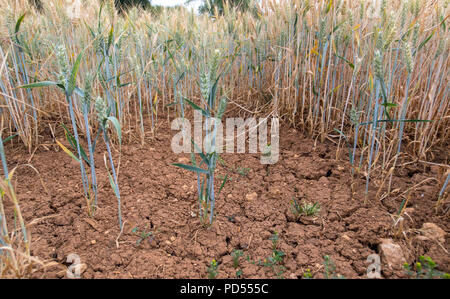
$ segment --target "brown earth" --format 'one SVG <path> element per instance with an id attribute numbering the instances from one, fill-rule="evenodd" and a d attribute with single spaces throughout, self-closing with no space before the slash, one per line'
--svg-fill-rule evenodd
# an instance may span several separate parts
<path id="1" fill-rule="evenodd" d="M 291 128 L 283 127 L 280 131 L 280 159 L 275 165 L 260 165 L 260 154 L 222 154 L 227 169 L 219 165 L 217 177 L 228 173 L 232 180 L 226 183 L 216 203 L 216 220 L 211 228 L 202 227 L 197 216 L 197 186 L 195 173 L 169 165 L 178 162 L 186 163 L 190 156 L 186 154 L 175 155 L 170 149 L 171 139 L 175 132 L 169 130 L 166 121 L 161 123 L 155 137 L 146 139 L 146 144 L 134 143 L 122 145 L 119 181 L 125 225 L 123 233 L 119 235 L 117 212 L 117 202 L 109 183 L 103 160 L 106 146 L 102 143 L 97 147 L 96 162 L 99 185 L 99 208 L 94 217 L 88 217 L 80 177 L 79 165 L 63 152 L 51 139 L 49 130 L 41 134 L 49 141 L 32 155 L 19 146 L 8 145 L 6 151 L 10 168 L 29 162 L 38 170 L 48 192 L 43 189 L 38 174 L 29 167 L 19 167 L 15 175 L 16 189 L 26 223 L 30 223 L 32 254 L 42 260 L 53 260 L 65 266 L 68 254 L 77 253 L 86 266 L 82 278 L 207 278 L 207 267 L 213 259 L 218 260 L 218 278 L 236 278 L 236 270 L 241 269 L 243 278 L 301 278 L 308 268 L 315 278 L 323 278 L 324 256 L 328 254 L 336 266 L 336 272 L 348 278 L 366 277 L 367 257 L 377 252 L 382 238 L 393 238 L 402 248 L 407 261 L 413 264 L 419 255 L 430 255 L 436 262 L 440 271 L 450 272 L 449 218 L 434 209 L 439 186 L 435 180 L 429 180 L 409 193 L 408 214 L 403 221 L 405 234 L 395 238 L 395 215 L 403 199 L 400 192 L 381 201 L 375 198 L 377 180 L 373 179 L 369 198 L 365 203 L 363 197 L 365 180 L 362 175 L 354 178 L 355 193 L 352 197 L 350 169 L 344 152 L 340 160 L 336 160 L 336 146 L 330 141 L 320 144 Z M 398 171 L 393 181 L 393 186 L 403 191 L 427 178 L 438 176 L 438 168 L 411 164 Z M 296 220 L 291 211 L 291 202 L 294 197 L 297 201 L 319 202 L 322 211 L 317 215 Z M 446 232 L 445 243 L 417 238 L 424 222 L 434 222 Z M 272 255 L 271 235 L 275 232 L 280 236 L 276 248 L 285 253 L 282 265 L 285 269 L 268 267 L 257 263 Z M 59 266 L 35 272 L 34 277 L 65 277 L 65 272 Z M 402 269 L 392 269 L 382 260 L 382 276 L 386 278 L 408 277 Z M 238 269 L 234 269 L 230 253 L 236 248 L 244 251 Z M 132 230 L 137 227 L 141 231 L 151 232 L 151 236 L 139 242 L 140 237 Z M 11 216 L 12 206 L 8 202 L 6 207 Z M 114 153 L 116 165 L 118 160 L 117 146 Z M 58 128 L 59 141 L 65 140 Z"/>

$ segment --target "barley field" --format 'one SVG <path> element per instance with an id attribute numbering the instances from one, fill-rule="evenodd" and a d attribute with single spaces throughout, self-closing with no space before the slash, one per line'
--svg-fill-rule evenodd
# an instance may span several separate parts
<path id="1" fill-rule="evenodd" d="M 114 1 L 44 1 L 39 9 L 24 0 L 0 1 L 0 154 L 2 166 L 0 173 L 0 278 L 321 278 L 447 278 L 450 267 L 449 147 L 450 143 L 449 0 L 334 0 L 250 1 L 248 10 L 225 3 L 223 9 L 200 13 L 185 7 L 151 10 L 132 7 L 127 10 L 117 10 Z M 244 125 L 244 151 L 235 150 L 235 143 L 223 145 L 218 122 L 236 119 L 257 119 Z M 190 128 L 197 114 L 206 122 L 200 127 L 210 148 L 202 148 Z M 251 130 L 268 133 L 276 139 L 260 139 L 257 148 L 251 151 Z M 184 143 L 183 151 L 173 150 L 176 133 Z M 372 272 L 370 258 L 380 263 Z M 270 125 L 259 131 L 266 119 Z M 263 162 L 269 156 L 277 159 Z"/>

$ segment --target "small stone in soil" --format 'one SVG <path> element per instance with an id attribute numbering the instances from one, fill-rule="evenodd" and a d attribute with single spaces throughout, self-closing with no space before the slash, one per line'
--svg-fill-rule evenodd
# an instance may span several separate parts
<path id="1" fill-rule="evenodd" d="M 380 244 L 379 245 L 379 250 L 382 256 L 382 258 L 387 264 L 391 269 L 400 269 L 402 266 L 406 261 L 404 257 L 402 249 L 398 244 L 394 243 L 392 239 L 382 239 L 382 243 Z"/>
<path id="2" fill-rule="evenodd" d="M 190 160 L 188 159 L 189 158 L 183 157 L 178 159 L 178 163 L 186 164 L 190 162 Z"/>
<path id="3" fill-rule="evenodd" d="M 246 197 L 247 200 L 255 200 L 257 197 L 258 196 L 256 192 L 254 192 L 247 194 Z"/>

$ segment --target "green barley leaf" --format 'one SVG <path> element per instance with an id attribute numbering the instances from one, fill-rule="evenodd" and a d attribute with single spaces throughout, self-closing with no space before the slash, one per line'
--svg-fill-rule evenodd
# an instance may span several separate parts
<path id="1" fill-rule="evenodd" d="M 332 6 L 333 2 L 332 0 L 329 0 L 326 10 L 326 14 L 330 11 Z"/>
<path id="2" fill-rule="evenodd" d="M 85 25 L 88 29 L 92 36 L 92 38 L 95 38 L 95 34 L 92 28 L 84 21 L 83 21 Z"/>
<path id="3" fill-rule="evenodd" d="M 345 58 L 336 54 L 335 55 L 335 56 L 343 60 L 353 69 L 354 69 L 354 64 Z"/>
<path id="4" fill-rule="evenodd" d="M 207 173 L 205 174 L 210 173 L 206 170 L 195 166 L 189 165 L 178 163 L 173 163 L 172 165 L 185 169 L 191 171 L 196 172 Z"/>
<path id="5" fill-rule="evenodd" d="M 173 103 L 166 104 L 165 107 L 168 107 L 173 106 L 179 103 L 177 102 L 171 102 Z"/>
<path id="6" fill-rule="evenodd" d="M 203 109 L 188 99 L 184 97 L 183 98 L 192 108 L 196 110 L 200 110 L 204 116 L 208 117 L 210 116 L 208 112 Z"/>
<path id="7" fill-rule="evenodd" d="M 434 32 L 432 33 L 423 41 L 421 43 L 418 47 L 417 51 L 419 51 L 431 38 L 434 34 Z"/>
<path id="8" fill-rule="evenodd" d="M 43 82 L 39 82 L 22 85 L 18 86 L 18 88 L 24 88 L 28 89 L 35 88 L 45 87 L 49 86 L 58 85 L 58 83 L 57 82 L 49 81 L 41 81 Z"/>
<path id="9" fill-rule="evenodd" d="M 106 119 L 108 120 L 112 123 L 115 128 L 118 135 L 119 141 L 120 144 L 121 142 L 121 138 L 122 136 L 121 131 L 121 127 L 119 122 L 117 118 L 113 116 L 110 116 Z"/>
<path id="10" fill-rule="evenodd" d="M 199 146 L 195 143 L 193 139 L 191 137 L 191 142 L 194 146 L 194 151 L 197 152 L 202 159 L 201 163 L 200 164 L 201 166 L 204 162 L 207 165 L 211 164 L 209 159 L 202 151 Z"/>
<path id="11" fill-rule="evenodd" d="M 75 88 L 76 80 L 77 75 L 81 61 L 83 54 L 84 51 L 82 51 L 77 57 L 77 58 L 73 66 L 69 81 L 68 82 L 68 90 L 66 90 L 67 95 L 70 96 L 72 95 Z"/>
<path id="12" fill-rule="evenodd" d="M 344 21 L 342 22 L 337 25 L 332 29 L 331 33 L 333 33 L 338 29 L 340 29 L 338 28 L 346 22 Z"/>
<path id="13" fill-rule="evenodd" d="M 15 26 L 15 33 L 17 36 L 17 34 L 20 29 L 21 24 L 23 21 L 26 14 L 27 13 L 25 13 L 21 15 L 18 19 Z"/>
<path id="14" fill-rule="evenodd" d="M 108 169 L 107 173 L 108 172 L 109 181 L 112 188 L 114 192 L 116 197 L 119 198 L 120 198 L 120 196 L 118 188 L 116 184 L 115 184 L 113 179 Z"/>
<path id="15" fill-rule="evenodd" d="M 398 104 L 395 103 L 385 102 L 381 104 L 382 106 L 387 107 L 398 107 Z"/>
<path id="16" fill-rule="evenodd" d="M 80 160 L 68 149 L 61 143 L 57 140 L 55 140 L 57 144 L 61 147 L 61 149 L 73 159 L 79 163 L 80 163 Z"/>
<path id="17" fill-rule="evenodd" d="M 220 195 L 221 191 L 228 179 L 228 174 L 225 175 L 227 176 L 225 176 L 221 185 L 218 191 L 217 196 L 218 197 Z"/>
<path id="18" fill-rule="evenodd" d="M 65 131 L 66 140 L 68 141 L 74 151 L 77 152 L 77 144 L 76 140 L 73 135 L 72 135 L 68 129 L 64 124 L 65 123 L 61 123 L 61 125 Z M 90 161 L 85 152 L 81 144 L 80 145 L 80 152 L 83 159 L 86 162 L 89 167 L 90 165 Z"/>
<path id="19" fill-rule="evenodd" d="M 3 144 L 4 144 L 15 137 L 19 135 L 17 134 L 13 134 L 15 135 L 12 135 L 8 137 L 3 140 Z"/>
<path id="20" fill-rule="evenodd" d="M 113 40 L 114 26 L 112 23 L 111 28 L 108 35 L 108 40 L 106 50 L 107 48 L 107 54 L 109 51 L 109 49 L 111 45 Z"/>
<path id="21" fill-rule="evenodd" d="M 400 215 L 402 212 L 404 208 L 406 201 L 406 199 L 402 199 L 404 200 L 402 201 L 397 213 L 397 215 Z"/>
<path id="22" fill-rule="evenodd" d="M 80 96 L 80 97 L 84 97 L 85 94 L 83 90 L 78 87 L 75 87 L 74 92 Z"/>

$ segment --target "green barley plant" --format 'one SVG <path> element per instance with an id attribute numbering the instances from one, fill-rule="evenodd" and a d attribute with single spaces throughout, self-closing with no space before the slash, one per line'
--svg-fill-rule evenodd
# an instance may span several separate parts
<path id="1" fill-rule="evenodd" d="M 75 94 L 79 94 L 83 95 L 83 93 L 76 85 L 76 81 L 81 61 L 83 56 L 83 51 L 78 55 L 72 67 L 70 69 L 65 47 L 60 45 L 55 48 L 55 54 L 59 67 L 58 81 L 44 81 L 18 86 L 21 88 L 29 89 L 53 86 L 59 87 L 63 92 L 69 108 L 69 113 L 77 149 L 78 157 L 71 155 L 74 158 L 79 162 L 80 166 L 82 182 L 85 197 L 89 203 L 91 202 L 90 198 L 89 189 L 90 184 L 86 172 L 82 157 L 82 147 L 80 142 L 74 109 L 74 104 Z"/>
<path id="2" fill-rule="evenodd" d="M 90 73 L 87 73 L 85 81 L 84 92 L 82 100 L 82 106 L 83 116 L 86 134 L 86 138 L 88 143 L 89 155 L 89 164 L 91 169 L 91 173 L 92 187 L 94 194 L 93 203 L 91 199 L 90 207 L 93 207 L 90 209 L 93 213 L 97 207 L 98 203 L 97 176 L 96 175 L 94 157 L 94 153 L 95 149 L 92 142 L 91 137 L 89 123 L 89 113 L 91 108 L 92 92 L 92 81 L 94 80 L 94 76 Z"/>
<path id="3" fill-rule="evenodd" d="M 227 100 L 224 96 L 217 102 L 216 97 L 219 81 L 221 74 L 218 74 L 221 56 L 220 51 L 216 50 L 212 55 L 204 70 L 199 74 L 199 81 L 202 97 L 202 107 L 197 105 L 186 98 L 184 100 L 192 107 L 206 117 L 205 121 L 207 141 L 205 141 L 205 152 L 196 145 L 193 140 L 195 151 L 199 151 L 199 155 L 201 160 L 198 165 L 194 154 L 192 157 L 192 165 L 188 165 L 177 163 L 172 165 L 174 165 L 197 173 L 198 198 L 199 204 L 199 216 L 203 225 L 212 224 L 214 217 L 215 196 L 214 179 L 215 170 L 219 156 L 217 152 L 216 145 L 217 128 L 225 112 L 227 104 Z M 221 189 L 226 181 L 225 177 L 221 187 Z M 200 167 L 205 165 L 206 169 Z M 203 178 L 199 177 L 202 173 Z"/>
<path id="4" fill-rule="evenodd" d="M 118 203 L 118 212 L 119 228 L 121 231 L 123 222 L 122 223 L 121 200 L 119 187 L 118 180 L 118 176 L 116 172 L 113 160 L 110 143 L 110 138 L 108 134 L 108 129 L 111 122 L 118 136 L 119 144 L 121 144 L 121 127 L 119 122 L 117 118 L 109 115 L 110 113 L 110 108 L 108 108 L 103 98 L 97 97 L 95 101 L 95 107 L 97 114 L 97 119 L 99 124 L 100 132 L 98 133 L 102 133 L 105 144 L 106 145 L 109 162 L 111 168 L 112 174 L 109 172 L 109 168 L 106 162 L 106 156 L 105 159 L 105 166 L 108 172 L 109 181 L 112 188 L 117 199 Z"/>

